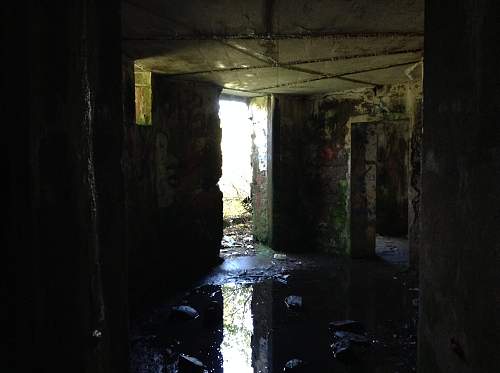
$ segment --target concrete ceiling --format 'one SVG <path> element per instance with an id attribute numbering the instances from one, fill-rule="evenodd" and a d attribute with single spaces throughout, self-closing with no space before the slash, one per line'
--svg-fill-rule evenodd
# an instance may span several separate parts
<path id="1" fill-rule="evenodd" d="M 226 93 L 252 96 L 273 93 L 311 94 L 350 90 L 378 85 L 400 83 L 410 80 L 406 71 L 423 59 L 424 0 L 176 0 L 129 0 L 123 4 L 123 51 L 143 69 L 169 75 L 176 79 L 181 79 L 212 82 L 225 88 Z"/>

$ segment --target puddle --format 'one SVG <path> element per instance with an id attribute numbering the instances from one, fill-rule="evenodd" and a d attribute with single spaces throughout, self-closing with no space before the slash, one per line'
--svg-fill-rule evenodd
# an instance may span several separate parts
<path id="1" fill-rule="evenodd" d="M 251 307 L 252 301 L 253 289 L 252 285 L 227 284 L 222 286 L 223 306 L 223 340 L 221 346 L 221 350 L 223 362 L 223 371 L 230 372 L 253 373 L 252 360 L 252 348 L 251 344 L 253 333 L 253 319 Z"/>
<path id="2" fill-rule="evenodd" d="M 416 332 L 415 281 L 396 269 L 378 262 L 360 263 L 349 265 L 318 260 L 319 265 L 303 265 L 290 271 L 285 281 L 275 276 L 246 278 L 243 282 L 230 282 L 206 283 L 172 299 L 163 306 L 147 313 L 132 326 L 131 372 L 160 372 L 164 373 L 202 371 L 192 366 L 178 367 L 178 353 L 200 360 L 206 372 L 223 373 L 282 373 L 288 361 L 299 359 L 307 364 L 300 372 L 338 372 L 361 373 L 414 372 L 416 353 Z M 333 338 L 329 323 L 347 319 L 358 320 L 365 326 L 364 336 L 370 343 L 353 361 L 341 361 L 335 358 L 331 347 Z M 199 313 L 199 317 L 183 320 L 171 318 L 171 305 L 188 305 Z M 231 268 L 238 274 L 241 266 L 225 262 L 225 279 L 233 278 Z M 284 300 L 297 299 L 301 298 L 298 307 L 289 307 Z M 218 275 L 206 281 L 224 279 Z M 239 263 L 243 258 L 235 258 L 235 263 Z"/>

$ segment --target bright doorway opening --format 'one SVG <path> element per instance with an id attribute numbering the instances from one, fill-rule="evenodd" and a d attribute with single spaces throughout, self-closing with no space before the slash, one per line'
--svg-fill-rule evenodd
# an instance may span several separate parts
<path id="1" fill-rule="evenodd" d="M 252 230 L 252 210 L 251 193 L 252 171 L 251 157 L 252 153 L 252 123 L 248 104 L 244 101 L 231 100 L 222 98 L 219 102 L 219 115 L 222 132 L 221 148 L 222 152 L 222 176 L 219 182 L 219 186 L 223 194 L 224 233 L 221 252 L 221 256 L 249 255 L 253 253 L 254 249 Z"/>

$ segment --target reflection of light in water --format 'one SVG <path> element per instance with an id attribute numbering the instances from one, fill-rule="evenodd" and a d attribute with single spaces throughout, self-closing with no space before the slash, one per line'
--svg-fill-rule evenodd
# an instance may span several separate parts
<path id="1" fill-rule="evenodd" d="M 253 373 L 252 362 L 252 353 L 251 340 L 253 332 L 253 320 L 251 311 L 252 291 L 252 287 L 247 285 L 226 284 L 222 286 L 224 310 L 223 322 L 224 328 L 224 338 L 221 346 L 221 350 L 223 358 L 224 373 Z"/>

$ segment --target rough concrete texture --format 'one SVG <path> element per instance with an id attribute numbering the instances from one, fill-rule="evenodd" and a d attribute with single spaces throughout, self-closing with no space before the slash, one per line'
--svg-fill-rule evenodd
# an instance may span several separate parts
<path id="1" fill-rule="evenodd" d="M 356 105 L 354 101 L 339 101 L 329 98 L 313 98 L 301 96 L 282 96 L 277 96 L 276 103 L 279 112 L 273 124 L 275 152 L 273 186 L 274 196 L 273 207 L 274 247 L 280 250 L 291 251 L 303 251 L 346 252 L 349 245 L 349 228 L 348 193 L 349 187 L 348 168 L 350 137 L 349 118 Z"/>
<path id="2" fill-rule="evenodd" d="M 29 68 L 14 74 L 8 70 L 6 83 L 11 87 L 19 86 L 21 91 L 13 96 L 19 105 L 7 108 L 21 116 L 15 123 L 16 135 L 9 138 L 8 172 L 9 180 L 8 214 L 9 247 L 14 248 L 19 256 L 11 264 L 16 270 L 16 307 L 17 355 L 15 368 L 9 370 L 20 372 L 55 372 L 71 370 L 77 372 L 128 371 L 127 348 L 126 255 L 127 251 L 124 239 L 124 207 L 123 178 L 120 165 L 123 134 L 121 124 L 121 51 L 120 2 L 75 1 L 71 3 L 31 2 L 29 9 L 16 12 L 16 4 L 7 5 L 2 23 L 9 26 L 4 40 L 18 44 L 24 50 L 8 49 L 25 61 L 30 61 Z"/>
<path id="3" fill-rule="evenodd" d="M 252 153 L 251 157 L 252 167 L 252 182 L 251 186 L 252 206 L 252 214 L 253 234 L 256 239 L 263 243 L 269 243 L 269 210 L 268 187 L 268 153 L 267 149 L 268 135 L 268 127 L 270 124 L 270 111 L 271 97 L 259 97 L 251 99 L 249 106 L 251 114 L 252 126 Z"/>
<path id="4" fill-rule="evenodd" d="M 259 1 L 233 0 L 208 1 L 193 0 L 173 1 L 144 0 L 125 2 L 123 7 L 124 51 L 148 70 L 171 75 L 177 78 L 212 82 L 225 88 L 226 92 L 240 95 L 259 96 L 265 93 L 315 94 L 406 82 L 408 78 L 404 71 L 422 58 L 424 0 L 379 0 L 375 2 L 367 0 L 345 0 L 327 1 L 317 0 Z"/>
<path id="5" fill-rule="evenodd" d="M 498 316 L 500 312 L 500 210 L 500 134 L 498 120 L 500 114 L 498 78 L 492 74 L 500 63 L 500 51 L 495 46 L 500 43 L 497 20 L 497 3 L 491 0 L 426 2 L 426 54 L 424 98 L 424 118 L 422 176 L 422 225 L 420 271 L 419 372 L 496 373 L 500 364 L 500 320 Z"/>
<path id="6" fill-rule="evenodd" d="M 218 115 L 218 102 L 220 89 L 211 85 L 171 81 L 160 75 L 152 74 L 153 105 L 153 126 L 138 126 L 130 122 L 125 124 L 127 146 L 124 165 L 127 177 L 127 203 L 129 219 L 129 239 L 132 244 L 130 252 L 130 291 L 135 303 L 146 289 L 160 288 L 165 285 L 172 285 L 172 279 L 167 275 L 170 267 L 182 265 L 186 266 L 185 276 L 213 265 L 217 261 L 222 237 L 222 195 L 217 185 L 221 172 L 221 132 Z"/>
<path id="7" fill-rule="evenodd" d="M 272 160 L 272 246 L 275 250 L 288 251 L 296 251 L 307 250 L 307 240 L 310 236 L 308 230 L 311 225 L 306 222 L 308 218 L 303 201 L 307 201 L 304 189 L 304 177 L 301 178 L 304 146 L 301 139 L 308 112 L 307 108 L 310 104 L 305 97 L 281 96 L 276 96 L 273 117 L 272 140 L 273 155 Z"/>
<path id="8" fill-rule="evenodd" d="M 350 196 L 350 228 L 351 256 L 355 258 L 372 257 L 375 255 L 375 248 L 378 218 L 378 212 L 377 208 L 378 200 L 378 174 L 379 168 L 377 162 L 378 147 L 377 144 L 377 131 L 379 127 L 377 123 L 351 123 Z"/>
<path id="9" fill-rule="evenodd" d="M 410 267 L 414 268 L 418 268 L 418 254 L 420 250 L 421 230 L 421 196 L 422 192 L 421 177 L 422 144 L 423 124 L 423 108 L 422 83 L 414 83 L 409 85 L 407 96 L 407 110 L 409 118 L 408 167 L 408 230 L 409 250 L 410 260 L 409 258 Z"/>
<path id="10" fill-rule="evenodd" d="M 408 142 L 409 135 L 408 119 L 403 119 L 398 121 L 382 121 L 377 124 L 378 151 L 377 152 L 377 180 L 376 225 L 377 233 L 386 236 L 401 237 L 407 235 L 408 231 Z"/>

